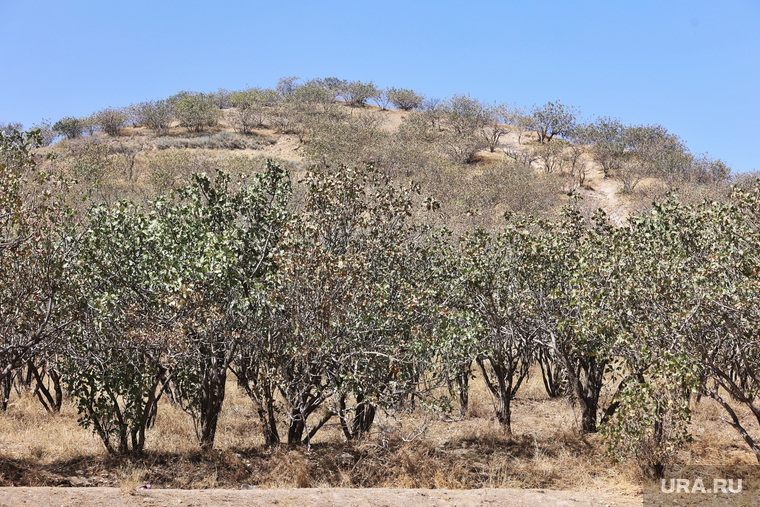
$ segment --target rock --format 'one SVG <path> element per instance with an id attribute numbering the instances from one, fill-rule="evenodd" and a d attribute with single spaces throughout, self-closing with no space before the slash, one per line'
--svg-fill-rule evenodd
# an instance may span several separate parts
<path id="1" fill-rule="evenodd" d="M 75 487 L 86 487 L 91 486 L 90 480 L 84 477 L 75 476 L 65 477 L 65 480 L 70 486 Z"/>

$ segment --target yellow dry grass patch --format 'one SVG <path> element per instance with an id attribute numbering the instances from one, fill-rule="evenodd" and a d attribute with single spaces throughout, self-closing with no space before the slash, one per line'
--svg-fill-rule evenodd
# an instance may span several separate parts
<path id="1" fill-rule="evenodd" d="M 493 418 L 492 400 L 478 374 L 471 384 L 470 408 L 463 417 L 456 410 L 448 415 L 426 413 L 419 409 L 410 414 L 380 414 L 371 438 L 346 444 L 336 420 L 319 432 L 310 448 L 264 448 L 257 419 L 247 396 L 230 379 L 213 451 L 200 451 L 190 417 L 168 401 L 162 401 L 155 425 L 147 434 L 146 454 L 140 459 L 116 459 L 107 455 L 101 442 L 89 431 L 78 426 L 76 408 L 66 402 L 60 414 L 47 414 L 28 391 L 13 399 L 8 411 L 0 416 L 0 485 L 70 485 L 72 476 L 131 490 L 144 483 L 171 488 L 239 488 L 243 482 L 265 488 L 317 487 L 468 488 L 484 487 L 565 489 L 634 495 L 641 488 L 641 475 L 634 463 L 615 463 L 604 455 L 605 447 L 599 435 L 579 435 L 578 414 L 567 398 L 547 399 L 537 370 L 524 383 L 513 405 L 513 435 L 505 435 Z M 754 458 L 732 429 L 721 420 L 722 410 L 712 400 L 702 399 L 696 407 L 692 423 L 694 442 L 686 446 L 679 457 L 681 463 L 726 465 L 753 464 Z M 751 414 L 737 407 L 744 420 Z M 417 435 L 417 429 L 425 427 L 425 434 Z"/>

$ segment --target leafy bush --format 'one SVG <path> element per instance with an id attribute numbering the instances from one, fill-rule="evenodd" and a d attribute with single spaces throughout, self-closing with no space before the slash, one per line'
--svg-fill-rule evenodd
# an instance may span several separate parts
<path id="1" fill-rule="evenodd" d="M 279 80 L 276 87 L 276 92 L 284 99 L 288 100 L 291 96 L 299 86 L 298 82 L 300 78 L 296 76 L 292 76 L 288 77 L 284 77 Z"/>
<path id="2" fill-rule="evenodd" d="M 159 134 L 163 134 L 168 131 L 174 118 L 174 110 L 172 104 L 166 100 L 159 100 L 155 101 L 147 101 L 139 103 L 135 106 L 136 114 L 139 123 L 149 128 Z"/>
<path id="3" fill-rule="evenodd" d="M 173 110 L 175 117 L 179 120 L 181 125 L 189 130 L 196 132 L 201 132 L 208 128 L 216 125 L 221 114 L 215 102 L 213 94 L 196 93 L 196 94 L 185 92 L 173 99 Z"/>
<path id="4" fill-rule="evenodd" d="M 375 96 L 378 92 L 377 88 L 371 80 L 369 83 L 364 83 L 360 81 L 353 81 L 344 84 L 340 95 L 352 106 L 362 106 L 366 104 L 367 100 Z"/>
<path id="5" fill-rule="evenodd" d="M 52 128 L 54 132 L 64 136 L 69 139 L 73 139 L 81 136 L 83 132 L 85 122 L 81 119 L 68 116 L 61 119 L 54 124 Z"/>
<path id="6" fill-rule="evenodd" d="M 555 135 L 562 137 L 570 136 L 577 125 L 577 118 L 579 115 L 577 108 L 566 106 L 559 101 L 553 102 L 550 101 L 540 107 L 534 106 L 532 113 L 533 122 L 539 136 L 539 143 L 550 142 Z"/>
<path id="7" fill-rule="evenodd" d="M 419 109 L 426 97 L 412 90 L 400 88 L 392 88 L 387 91 L 388 98 L 393 105 L 397 108 L 406 111 L 414 109 Z"/>
<path id="8" fill-rule="evenodd" d="M 119 135 L 121 129 L 126 126 L 128 118 L 127 114 L 122 109 L 106 108 L 94 114 L 94 118 L 95 124 L 103 130 L 107 134 L 111 136 L 115 136 Z"/>
<path id="9" fill-rule="evenodd" d="M 272 99 L 271 94 L 264 90 L 257 88 L 251 88 L 246 90 L 233 92 L 229 95 L 229 103 L 236 109 L 231 112 L 231 117 L 233 126 L 237 132 L 245 134 L 250 133 L 252 129 L 263 125 L 264 121 L 265 107 Z"/>
<path id="10" fill-rule="evenodd" d="M 67 151 L 62 160 L 69 170 L 71 175 L 78 180 L 91 185 L 110 180 L 116 177 L 115 171 L 117 164 L 109 144 L 95 140 L 81 144 L 69 146 Z"/>

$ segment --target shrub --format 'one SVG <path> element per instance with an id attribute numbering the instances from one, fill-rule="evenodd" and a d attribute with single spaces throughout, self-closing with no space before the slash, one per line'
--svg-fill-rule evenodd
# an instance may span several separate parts
<path id="1" fill-rule="evenodd" d="M 32 129 L 39 130 L 40 134 L 40 146 L 50 146 L 53 142 L 57 136 L 57 133 L 53 130 L 49 119 L 43 119 L 37 124 L 32 125 Z"/>
<path id="2" fill-rule="evenodd" d="M 351 106 L 362 106 L 366 104 L 367 100 L 375 96 L 379 91 L 372 81 L 365 83 L 358 81 L 354 81 L 345 84 L 341 93 L 341 95 Z"/>
<path id="3" fill-rule="evenodd" d="M 297 82 L 301 79 L 297 76 L 292 76 L 288 77 L 284 77 L 279 80 L 276 89 L 277 93 L 284 99 L 290 98 L 293 93 L 299 86 Z"/>
<path id="4" fill-rule="evenodd" d="M 166 133 L 169 129 L 170 125 L 174 118 L 173 108 L 171 103 L 166 100 L 159 100 L 155 101 L 147 101 L 139 103 L 135 107 L 135 111 L 137 119 L 140 124 L 144 125 L 159 134 Z"/>
<path id="5" fill-rule="evenodd" d="M 418 109 L 421 107 L 424 100 L 424 96 L 412 90 L 400 88 L 392 88 L 387 91 L 388 98 L 395 107 L 401 110 L 408 111 L 414 109 Z"/>
<path id="6" fill-rule="evenodd" d="M 107 134 L 111 136 L 115 136 L 119 135 L 121 129 L 126 126 L 128 118 L 126 113 L 121 109 L 107 108 L 94 114 L 94 123 L 99 127 Z"/>
<path id="7" fill-rule="evenodd" d="M 69 139 L 80 137 L 82 135 L 84 127 L 84 123 L 83 119 L 67 116 L 56 122 L 53 126 L 53 131 Z"/>
<path id="8" fill-rule="evenodd" d="M 577 125 L 577 118 L 579 115 L 577 108 L 566 106 L 559 101 L 555 102 L 548 102 L 540 107 L 534 106 L 532 113 L 534 124 L 539 136 L 539 143 L 550 142 L 555 135 L 562 137 L 570 136 L 573 132 Z"/>
<path id="9" fill-rule="evenodd" d="M 99 126 L 95 117 L 95 114 L 82 118 L 83 126 L 83 131 L 87 133 L 87 135 L 92 136 L 97 132 Z"/>
<path id="10" fill-rule="evenodd" d="M 195 94 L 183 92 L 180 97 L 176 96 L 177 97 L 173 104 L 173 108 L 174 114 L 180 122 L 181 125 L 189 130 L 197 132 L 202 132 L 208 127 L 212 127 L 217 124 L 220 112 L 216 105 L 213 94 L 209 94 L 199 93 Z"/>
<path id="11" fill-rule="evenodd" d="M 236 109 L 231 112 L 231 117 L 233 126 L 237 132 L 245 134 L 250 133 L 253 128 L 263 125 L 264 119 L 264 111 L 265 105 L 270 99 L 266 91 L 256 88 L 251 88 L 243 91 L 232 92 L 229 96 L 229 103 Z"/>
<path id="12" fill-rule="evenodd" d="M 216 105 L 219 109 L 227 109 L 233 106 L 232 105 L 230 100 L 231 92 L 223 88 L 219 88 L 216 92 L 212 94 Z"/>
<path id="13" fill-rule="evenodd" d="M 106 179 L 112 179 L 115 171 L 116 163 L 109 145 L 103 142 L 92 140 L 93 141 L 83 143 L 77 146 L 71 146 L 64 159 L 70 170 L 72 175 L 77 179 L 90 185 L 96 184 Z"/>
<path id="14" fill-rule="evenodd" d="M 14 130 L 19 132 L 23 131 L 23 125 L 18 122 L 10 122 L 6 123 L 0 122 L 0 132 L 8 134 L 12 133 Z"/>

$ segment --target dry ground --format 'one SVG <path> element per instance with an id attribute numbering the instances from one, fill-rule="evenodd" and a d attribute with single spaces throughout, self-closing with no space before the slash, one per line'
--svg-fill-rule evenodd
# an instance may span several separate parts
<path id="1" fill-rule="evenodd" d="M 0 505 L 50 505 L 177 505 L 247 505 L 493 505 L 631 505 L 641 501 L 641 475 L 634 462 L 616 463 L 604 455 L 605 447 L 599 435 L 579 436 L 577 412 L 566 399 L 548 399 L 535 375 L 522 389 L 514 410 L 513 436 L 504 435 L 494 423 L 490 399 L 479 380 L 473 386 L 470 411 L 466 417 L 431 413 L 391 414 L 381 416 L 373 436 L 359 443 L 345 443 L 336 424 L 319 433 L 311 448 L 264 448 L 250 402 L 234 383 L 230 382 L 214 451 L 201 452 L 196 444 L 191 420 L 168 402 L 161 406 L 156 426 L 148 433 L 145 457 L 135 459 L 108 457 L 99 439 L 77 425 L 75 407 L 66 403 L 61 414 L 48 415 L 27 392 L 13 399 L 7 413 L 0 415 L 0 486 L 13 488 L 0 490 Z M 730 465 L 753 464 L 753 457 L 731 429 L 721 421 L 721 409 L 705 399 L 698 406 L 691 426 L 696 439 L 678 456 L 681 463 Z M 149 491 L 134 488 L 146 484 L 153 486 Z"/>
<path id="2" fill-rule="evenodd" d="M 325 489 L 231 490 L 150 490 L 128 491 L 116 488 L 0 488 L 0 506 L 59 505 L 95 506 L 101 505 L 117 507 L 154 505 L 159 506 L 179 505 L 188 506 L 212 505 L 225 506 L 305 506 L 318 507 L 341 506 L 387 506 L 402 507 L 433 506 L 449 506 L 468 507 L 498 505 L 533 507 L 556 506 L 578 507 L 589 506 L 634 506 L 642 503 L 626 497 L 606 495 L 600 496 L 590 492 L 502 489 L 456 490 L 437 490 L 423 489 L 407 490 L 380 488 L 376 489 L 347 489 L 343 488 Z"/>

